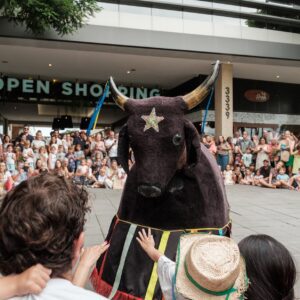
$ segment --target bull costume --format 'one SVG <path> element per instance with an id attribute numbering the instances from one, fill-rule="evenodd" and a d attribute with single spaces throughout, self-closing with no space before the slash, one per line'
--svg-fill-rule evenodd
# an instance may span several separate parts
<path id="1" fill-rule="evenodd" d="M 129 114 L 128 121 L 120 131 L 119 136 L 118 156 L 122 165 L 128 176 L 117 214 L 113 219 L 106 239 L 110 244 L 109 250 L 101 256 L 92 274 L 93 286 L 97 292 L 111 299 L 129 300 L 144 299 L 162 299 L 162 294 L 160 289 L 156 270 L 157 265 L 151 261 L 136 241 L 137 232 L 144 228 L 150 228 L 157 248 L 169 258 L 175 260 L 178 241 L 181 234 L 188 232 L 208 232 L 221 235 L 230 235 L 231 225 L 229 218 L 229 208 L 220 171 L 214 158 L 200 141 L 198 133 L 192 123 L 184 118 L 184 112 L 193 108 L 203 101 L 216 81 L 219 70 L 219 62 L 217 62 L 211 75 L 197 88 L 189 94 L 172 98 L 159 96 L 141 100 L 129 99 L 118 91 L 112 78 L 110 80 L 113 98 L 118 105 Z M 130 146 L 134 152 L 135 163 L 129 172 L 128 166 L 128 153 Z"/>

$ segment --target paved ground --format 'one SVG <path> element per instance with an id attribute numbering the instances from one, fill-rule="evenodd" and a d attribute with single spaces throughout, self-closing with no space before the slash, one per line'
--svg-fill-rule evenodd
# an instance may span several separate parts
<path id="1" fill-rule="evenodd" d="M 300 269 L 300 193 L 287 190 L 274 190 L 255 187 L 242 186 L 236 185 L 227 188 L 227 193 L 231 208 L 231 217 L 233 221 L 233 236 L 237 242 L 250 234 L 263 233 L 270 235 L 282 242 L 292 253 L 299 271 Z M 86 245 L 93 245 L 103 241 L 107 233 L 112 218 L 118 207 L 121 196 L 121 191 L 113 190 L 109 190 L 91 189 L 92 197 L 92 212 L 88 217 L 88 221 L 86 227 Z M 300 277 L 296 287 L 297 296 L 300 297 Z"/>

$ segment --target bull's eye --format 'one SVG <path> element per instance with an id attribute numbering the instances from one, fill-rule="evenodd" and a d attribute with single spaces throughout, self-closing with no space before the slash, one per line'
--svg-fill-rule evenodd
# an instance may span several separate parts
<path id="1" fill-rule="evenodd" d="M 173 137 L 173 143 L 175 146 L 179 146 L 182 140 L 182 136 L 181 135 L 177 133 L 177 135 L 176 133 Z"/>

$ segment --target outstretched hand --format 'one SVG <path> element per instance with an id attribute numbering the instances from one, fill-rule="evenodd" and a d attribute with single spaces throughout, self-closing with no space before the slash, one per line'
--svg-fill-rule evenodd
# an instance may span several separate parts
<path id="1" fill-rule="evenodd" d="M 73 277 L 72 283 L 80 287 L 84 287 L 89 277 L 91 269 L 95 264 L 101 255 L 108 249 L 110 245 L 105 241 L 105 242 L 100 245 L 98 245 L 86 248 L 82 250 L 82 252 L 81 257 L 76 270 Z"/>
<path id="2" fill-rule="evenodd" d="M 97 261 L 102 254 L 108 249 L 110 245 L 105 241 L 105 242 L 100 245 L 98 245 L 86 248 L 83 249 L 79 264 L 87 268 L 91 268 Z"/>
<path id="3" fill-rule="evenodd" d="M 158 261 L 158 260 L 163 254 L 158 251 L 155 247 L 155 243 L 152 233 L 151 235 L 151 230 L 152 229 L 148 228 L 148 233 L 146 233 L 145 229 L 142 229 L 142 230 L 138 232 L 139 237 L 136 238 L 138 242 L 142 248 L 148 255 L 153 261 Z"/>

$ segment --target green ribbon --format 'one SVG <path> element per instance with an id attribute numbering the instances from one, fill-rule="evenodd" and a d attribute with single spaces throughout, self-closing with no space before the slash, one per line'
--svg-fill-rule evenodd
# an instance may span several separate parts
<path id="1" fill-rule="evenodd" d="M 186 275 L 189 280 L 192 284 L 203 292 L 204 292 L 211 295 L 218 296 L 222 296 L 227 295 L 226 300 L 228 300 L 231 293 L 235 292 L 238 290 L 232 287 L 224 291 L 222 291 L 218 292 L 209 290 L 203 287 L 192 277 L 188 271 L 187 265 L 185 260 L 184 264 L 184 267 Z"/>

